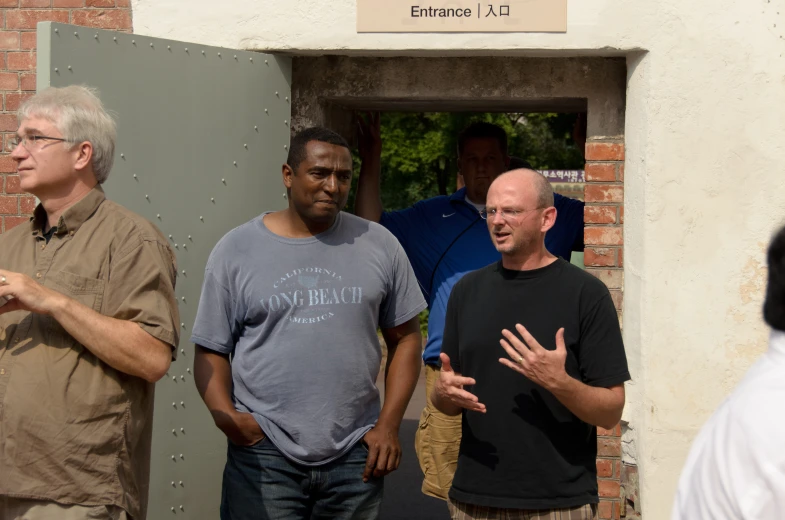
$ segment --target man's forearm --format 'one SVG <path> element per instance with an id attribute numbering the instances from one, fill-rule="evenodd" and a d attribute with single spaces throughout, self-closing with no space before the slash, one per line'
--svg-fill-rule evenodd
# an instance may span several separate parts
<path id="1" fill-rule="evenodd" d="M 421 365 L 421 337 L 419 333 L 402 339 L 396 346 L 388 346 L 388 359 L 385 376 L 385 398 L 378 422 L 389 426 L 397 431 L 400 426 L 406 408 L 412 396 L 419 377 Z"/>
<path id="2" fill-rule="evenodd" d="M 623 384 L 608 388 L 590 386 L 568 376 L 558 388 L 549 389 L 558 400 L 583 422 L 608 429 L 612 429 L 620 421 L 625 401 Z"/>
<path id="3" fill-rule="evenodd" d="M 194 380 L 199 393 L 213 417 L 215 423 L 219 425 L 228 418 L 229 414 L 235 410 L 234 404 L 232 400 L 232 377 L 230 361 L 227 356 L 212 351 L 196 344 L 196 352 L 194 362 Z"/>
<path id="4" fill-rule="evenodd" d="M 163 377 L 171 365 L 172 347 L 141 329 L 137 323 L 105 316 L 67 296 L 60 295 L 52 306 L 50 314 L 68 333 L 97 357 L 113 368 L 124 373 L 142 378 L 150 382 L 155 382 Z"/>
<path id="5" fill-rule="evenodd" d="M 367 220 L 375 222 L 379 222 L 383 211 L 380 191 L 381 163 L 378 159 L 370 160 L 366 159 L 361 165 L 356 197 L 355 208 L 355 214 Z"/>

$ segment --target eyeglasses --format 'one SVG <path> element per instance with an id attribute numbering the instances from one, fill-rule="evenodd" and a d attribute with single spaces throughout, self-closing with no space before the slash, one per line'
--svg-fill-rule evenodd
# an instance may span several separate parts
<path id="1" fill-rule="evenodd" d="M 38 141 L 47 140 L 63 142 L 67 142 L 69 140 L 62 138 L 39 135 L 28 135 L 21 137 L 15 137 L 10 140 L 9 143 L 14 149 L 20 144 L 29 149 L 32 147 L 39 147 Z"/>
<path id="2" fill-rule="evenodd" d="M 544 208 L 539 207 L 527 210 L 509 209 L 501 209 L 491 208 L 490 210 L 484 209 L 480 212 L 480 216 L 487 221 L 489 218 L 493 219 L 497 214 L 507 221 L 514 220 L 526 213 Z"/>

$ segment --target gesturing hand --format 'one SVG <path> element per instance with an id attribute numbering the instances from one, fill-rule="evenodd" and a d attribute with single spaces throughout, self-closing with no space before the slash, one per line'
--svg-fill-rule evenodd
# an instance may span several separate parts
<path id="1" fill-rule="evenodd" d="M 366 434 L 363 439 L 369 451 L 363 475 L 363 481 L 367 482 L 371 476 L 378 478 L 383 476 L 397 469 L 401 460 L 402 452 L 398 437 L 397 429 L 386 427 L 385 425 L 377 423 L 377 425 Z"/>
<path id="2" fill-rule="evenodd" d="M 45 287 L 26 275 L 0 269 L 0 314 L 21 310 L 27 311 L 39 314 L 51 314 L 57 301 L 61 301 L 67 297 L 60 293 Z"/>
<path id="3" fill-rule="evenodd" d="M 515 334 L 506 329 L 501 332 L 504 338 L 499 341 L 513 361 L 503 358 L 499 360 L 502 364 L 522 374 L 532 381 L 547 389 L 558 388 L 566 378 L 570 377 L 565 370 L 565 363 L 567 355 L 566 346 L 564 340 L 564 328 L 560 328 L 556 334 L 556 350 L 550 350 L 543 348 L 522 324 L 516 324 L 516 328 L 523 340 L 519 339 Z"/>
<path id="4" fill-rule="evenodd" d="M 463 389 L 464 385 L 473 385 L 477 383 L 473 378 L 465 377 L 455 373 L 451 367 L 449 358 L 445 353 L 441 353 L 440 358 L 442 365 L 439 378 L 435 385 L 435 391 L 440 399 L 448 401 L 459 407 L 478 412 L 485 413 L 486 409 L 485 405 L 479 402 L 478 398 L 473 394 Z"/>

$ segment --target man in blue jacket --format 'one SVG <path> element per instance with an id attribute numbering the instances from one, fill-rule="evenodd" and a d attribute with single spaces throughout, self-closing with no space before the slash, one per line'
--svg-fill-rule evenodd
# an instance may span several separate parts
<path id="1" fill-rule="evenodd" d="M 380 191 L 382 147 L 378 114 L 373 114 L 368 121 L 360 121 L 360 155 L 362 161 L 355 210 L 358 216 L 380 223 L 396 236 L 406 252 L 428 303 L 429 313 L 428 338 L 423 357 L 426 368 L 426 392 L 429 397 L 433 386 L 439 378 L 440 366 L 439 361 L 448 299 L 455 283 L 467 273 L 500 260 L 500 255 L 492 244 L 485 222 L 479 214 L 485 207 L 486 196 L 491 183 L 496 177 L 510 168 L 506 132 L 498 126 L 482 122 L 470 124 L 458 137 L 458 164 L 465 186 L 449 196 L 440 196 L 418 202 L 409 208 L 392 212 L 383 212 Z M 461 426 L 460 416 L 447 416 L 436 409 L 427 396 L 427 404 L 421 415 L 415 445 L 424 478 L 422 492 L 446 501 L 457 463 Z M 571 251 L 583 251 L 583 202 L 555 194 L 556 222 L 545 238 L 545 245 L 552 254 L 570 261 Z"/>

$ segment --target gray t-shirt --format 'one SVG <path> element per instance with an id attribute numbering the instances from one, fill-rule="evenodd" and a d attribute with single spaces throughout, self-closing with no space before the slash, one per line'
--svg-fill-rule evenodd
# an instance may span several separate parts
<path id="1" fill-rule="evenodd" d="M 294 461 L 308 465 L 321 465 L 342 456 L 374 426 L 380 410 L 380 398 L 375 382 L 380 369 L 381 351 L 376 329 L 399 326 L 419 314 L 426 306 L 409 261 L 395 237 L 380 225 L 342 212 L 328 231 L 307 239 L 289 239 L 271 233 L 259 217 L 229 232 L 217 243 L 208 261 L 191 342 L 232 357 L 233 395 L 237 411 L 252 413 L 267 436 L 282 453 Z"/>

